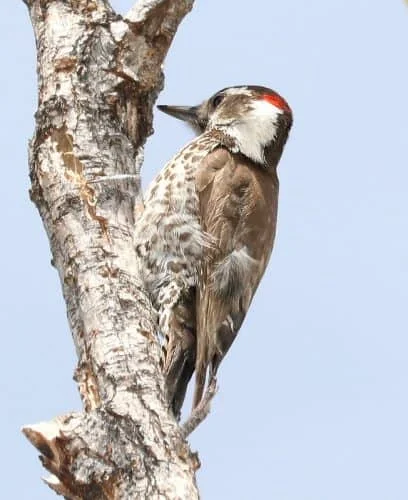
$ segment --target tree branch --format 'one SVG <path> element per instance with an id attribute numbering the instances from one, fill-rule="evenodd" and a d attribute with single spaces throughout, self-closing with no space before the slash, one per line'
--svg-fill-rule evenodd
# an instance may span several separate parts
<path id="1" fill-rule="evenodd" d="M 137 3 L 125 19 L 116 15 L 106 0 L 27 0 L 35 33 L 38 52 L 39 104 L 36 116 L 36 131 L 30 145 L 31 196 L 39 211 L 49 238 L 54 262 L 60 277 L 70 325 L 78 356 L 78 364 L 75 375 L 86 411 L 56 418 L 50 422 L 24 427 L 24 434 L 40 450 L 43 464 L 53 475 L 46 481 L 55 491 L 70 499 L 83 498 L 114 499 L 137 498 L 198 498 L 194 472 L 197 467 L 197 459 L 190 451 L 168 407 L 159 365 L 159 349 L 155 336 L 155 320 L 151 306 L 139 279 L 132 239 L 134 230 L 134 208 L 141 208 L 140 167 L 143 160 L 143 146 L 152 129 L 152 107 L 163 84 L 161 65 L 180 22 L 192 6 L 193 0 L 146 1 Z M 115 181 L 103 182 L 112 176 L 118 176 Z"/>

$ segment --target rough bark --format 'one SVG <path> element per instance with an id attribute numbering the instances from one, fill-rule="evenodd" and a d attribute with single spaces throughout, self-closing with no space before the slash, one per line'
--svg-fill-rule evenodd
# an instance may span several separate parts
<path id="1" fill-rule="evenodd" d="M 124 19 L 115 13 L 106 0 L 26 0 L 35 33 L 38 55 L 39 100 L 35 133 L 29 148 L 32 199 L 38 208 L 50 241 L 54 265 L 59 273 L 78 360 L 75 376 L 84 405 L 84 412 L 66 415 L 45 423 L 27 426 L 22 431 L 40 451 L 43 464 L 52 473 L 46 482 L 57 492 L 69 499 L 198 499 L 195 475 L 199 460 L 191 452 L 177 424 L 169 410 L 164 391 L 164 383 L 159 367 L 159 348 L 155 336 L 155 321 L 150 303 L 140 283 L 132 242 L 136 214 L 143 207 L 140 186 L 140 166 L 143 160 L 143 146 L 148 135 L 152 133 L 152 107 L 163 84 L 161 65 L 179 24 L 186 13 L 192 8 L 193 0 L 141 0 Z"/>

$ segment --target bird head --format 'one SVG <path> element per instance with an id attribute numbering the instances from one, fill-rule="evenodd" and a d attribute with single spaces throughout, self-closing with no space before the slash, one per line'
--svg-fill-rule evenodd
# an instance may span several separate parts
<path id="1" fill-rule="evenodd" d="M 165 113 L 189 123 L 198 134 L 214 130 L 219 132 L 226 137 L 226 144 L 233 144 L 233 150 L 242 154 L 257 163 L 267 166 L 278 162 L 287 139 L 292 123 L 292 112 L 285 99 L 276 92 L 266 87 L 249 86 L 241 86 L 229 87 L 221 90 L 199 105 L 195 106 L 173 106 L 159 105 L 158 108 Z"/>

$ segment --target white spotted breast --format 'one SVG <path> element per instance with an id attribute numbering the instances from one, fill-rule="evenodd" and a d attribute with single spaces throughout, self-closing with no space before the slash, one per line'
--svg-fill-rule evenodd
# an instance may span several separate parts
<path id="1" fill-rule="evenodd" d="M 153 181 L 146 192 L 145 203 L 145 208 L 141 216 L 137 221 L 134 242 L 138 257 L 142 262 L 141 271 L 145 284 L 152 296 L 153 300 L 157 297 L 158 292 L 161 287 L 176 278 L 186 288 L 196 284 L 200 264 L 203 258 L 205 249 L 211 246 L 211 239 L 202 229 L 200 224 L 198 195 L 196 191 L 196 171 L 205 157 L 220 144 L 219 140 L 211 135 L 204 133 L 186 146 L 169 162 Z"/>

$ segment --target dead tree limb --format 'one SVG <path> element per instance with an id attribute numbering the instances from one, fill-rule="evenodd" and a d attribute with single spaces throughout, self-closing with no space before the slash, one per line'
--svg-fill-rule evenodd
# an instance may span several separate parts
<path id="1" fill-rule="evenodd" d="M 41 453 L 41 461 L 52 474 L 46 481 L 54 490 L 69 499 L 198 499 L 195 477 L 197 458 L 192 454 L 168 408 L 164 392 L 164 383 L 159 367 L 159 349 L 155 337 L 155 321 L 150 303 L 140 283 L 133 247 L 134 214 L 142 205 L 140 182 L 140 166 L 143 160 L 143 146 L 152 129 L 152 107 L 163 84 L 162 63 L 180 22 L 192 7 L 193 0 L 140 0 L 124 19 L 115 13 L 106 0 L 26 0 L 35 34 L 38 54 L 39 99 L 35 133 L 29 148 L 30 175 L 32 183 L 31 196 L 39 211 L 49 238 L 54 264 L 60 276 L 69 321 L 78 356 L 78 364 L 75 375 L 84 405 L 84 412 L 65 415 L 48 422 L 24 427 L 24 433 Z M 104 178 L 118 176 L 116 181 L 104 182 Z"/>

